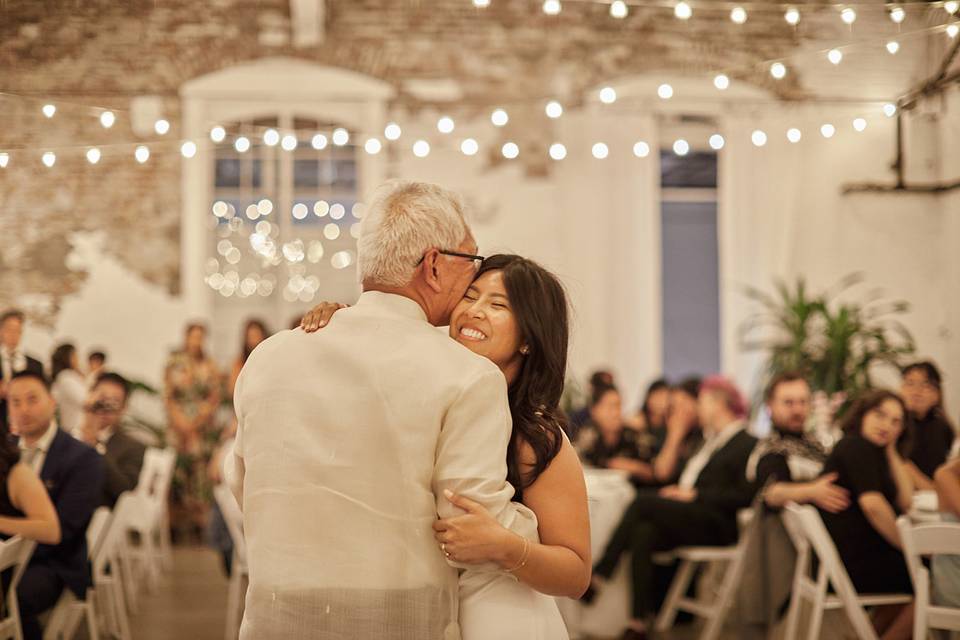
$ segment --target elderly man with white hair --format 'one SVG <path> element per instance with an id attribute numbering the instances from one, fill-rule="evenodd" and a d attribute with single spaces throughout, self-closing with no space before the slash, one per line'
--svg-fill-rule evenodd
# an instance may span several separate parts
<path id="1" fill-rule="evenodd" d="M 470 352 L 434 327 L 446 326 L 482 261 L 458 196 L 432 184 L 395 182 L 385 187 L 365 215 L 358 250 L 363 292 L 356 306 L 341 311 L 324 331 L 308 334 L 300 330 L 283 332 L 263 342 L 250 356 L 236 384 L 235 405 L 239 424 L 234 452 L 227 462 L 227 478 L 243 509 L 250 575 L 241 639 L 458 639 L 458 566 L 438 551 L 431 526 L 437 518 L 459 513 L 444 496 L 446 489 L 476 501 L 505 526 L 525 536 L 536 536 L 535 516 L 521 504 L 511 502 L 514 490 L 506 481 L 506 454 L 511 428 L 505 378 L 493 363 Z M 499 567 L 470 565 L 466 571 L 499 573 Z"/>

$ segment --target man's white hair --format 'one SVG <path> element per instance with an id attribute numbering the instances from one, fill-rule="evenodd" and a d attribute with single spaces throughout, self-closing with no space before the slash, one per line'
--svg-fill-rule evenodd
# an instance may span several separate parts
<path id="1" fill-rule="evenodd" d="M 358 243 L 358 268 L 361 281 L 392 287 L 404 287 L 412 280 L 418 262 L 429 249 L 436 248 L 442 250 L 456 250 L 470 232 L 464 218 L 464 209 L 461 199 L 456 193 L 433 184 L 418 182 L 391 181 L 379 188 L 373 202 L 364 214 L 361 233 Z"/>

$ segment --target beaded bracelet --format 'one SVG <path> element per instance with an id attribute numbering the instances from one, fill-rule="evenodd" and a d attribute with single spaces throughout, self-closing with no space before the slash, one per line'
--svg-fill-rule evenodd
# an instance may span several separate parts
<path id="1" fill-rule="evenodd" d="M 527 538 L 523 538 L 524 548 L 519 563 L 514 567 L 510 569 L 505 570 L 506 573 L 514 573 L 522 568 L 526 565 L 529 558 L 530 547 L 530 543 Z"/>

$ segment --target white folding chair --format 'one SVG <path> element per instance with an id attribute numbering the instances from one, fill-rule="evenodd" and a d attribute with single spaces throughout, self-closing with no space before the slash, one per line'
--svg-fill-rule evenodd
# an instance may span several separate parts
<path id="1" fill-rule="evenodd" d="M 736 545 L 723 547 L 681 547 L 666 554 L 658 554 L 654 561 L 680 560 L 679 565 L 655 624 L 656 630 L 663 632 L 671 628 L 679 611 L 685 611 L 706 619 L 706 623 L 700 635 L 700 640 L 716 640 L 721 632 L 728 612 L 732 604 L 743 573 L 746 551 L 756 527 L 752 525 L 757 504 L 756 500 L 753 508 L 741 510 L 738 516 L 740 535 Z M 701 591 L 713 591 L 713 599 L 689 598 L 686 594 L 700 564 L 707 565 L 707 570 L 701 583 Z"/>
<path id="2" fill-rule="evenodd" d="M 144 460 L 137 486 L 130 501 L 128 525 L 130 531 L 136 534 L 136 544 L 126 544 L 123 553 L 123 559 L 131 579 L 125 581 L 127 599 L 133 613 L 137 608 L 137 587 L 143 576 L 151 591 L 156 589 L 162 569 L 170 564 L 172 556 L 170 549 L 168 500 L 176 459 L 176 452 L 171 448 L 164 449 L 150 448 L 145 453 Z"/>
<path id="3" fill-rule="evenodd" d="M 960 630 L 960 608 L 934 605 L 931 600 L 931 590 L 930 571 L 923 565 L 922 558 L 936 555 L 960 555 L 960 523 L 913 524 L 907 516 L 901 516 L 897 521 L 904 553 L 910 573 L 915 592 L 914 639 L 925 639 L 928 635 L 928 629 Z"/>
<path id="4" fill-rule="evenodd" d="M 813 506 L 789 503 L 781 514 L 786 528 L 797 550 L 794 578 L 784 640 L 795 640 L 802 603 L 807 600 L 813 606 L 807 638 L 811 640 L 819 639 L 824 611 L 843 608 L 857 636 L 862 640 L 877 640 L 877 635 L 863 607 L 903 604 L 909 604 L 914 596 L 906 594 L 858 594 L 843 564 L 835 545 L 818 512 Z M 811 562 L 814 556 L 820 561 L 816 581 L 811 576 Z M 835 595 L 827 593 L 831 585 Z"/>
<path id="5" fill-rule="evenodd" d="M 0 640 L 23 640 L 23 636 L 17 596 L 17 588 L 34 550 L 36 542 L 16 536 L 0 543 L 0 573 L 12 569 L 12 577 L 8 586 L 3 608 L 0 614 Z"/>
<path id="6" fill-rule="evenodd" d="M 227 615 L 225 633 L 225 640 L 237 640 L 243 614 L 244 600 L 244 583 L 248 578 L 248 569 L 245 542 L 243 531 L 243 515 L 234 495 L 226 485 L 222 484 L 214 488 L 214 497 L 225 521 L 233 543 L 233 555 L 228 596 Z"/>

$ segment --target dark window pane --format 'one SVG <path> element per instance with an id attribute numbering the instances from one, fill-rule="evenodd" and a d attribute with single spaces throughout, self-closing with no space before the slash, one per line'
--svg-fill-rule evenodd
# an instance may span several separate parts
<path id="1" fill-rule="evenodd" d="M 251 183 L 253 188 L 260 188 L 262 185 L 262 181 L 263 161 L 260 159 L 254 159 L 253 162 Z"/>
<path id="2" fill-rule="evenodd" d="M 236 188 L 240 187 L 241 181 L 241 164 L 239 159 L 231 158 L 221 158 L 216 160 L 215 179 L 215 187 L 231 187 Z"/>
<path id="3" fill-rule="evenodd" d="M 298 159 L 294 161 L 294 187 L 318 187 L 320 184 L 319 174 L 320 166 L 320 161 L 316 159 Z"/>
<path id="4" fill-rule="evenodd" d="M 709 152 L 692 152 L 685 156 L 679 156 L 670 151 L 663 150 L 661 154 L 661 171 L 662 177 L 661 186 L 667 188 L 717 188 L 717 154 Z"/>
<path id="5" fill-rule="evenodd" d="M 333 163 L 333 186 L 339 190 L 354 190 L 356 187 L 356 166 L 354 160 L 338 160 Z"/>

